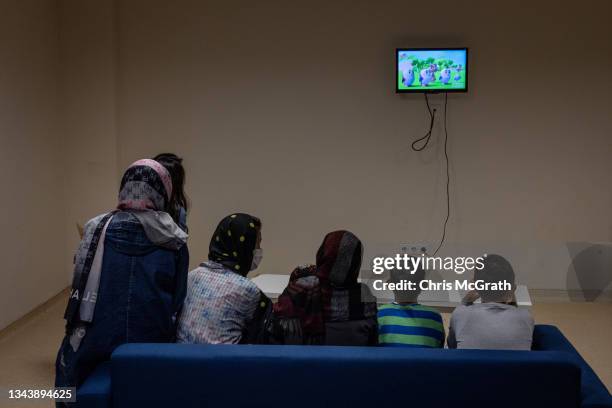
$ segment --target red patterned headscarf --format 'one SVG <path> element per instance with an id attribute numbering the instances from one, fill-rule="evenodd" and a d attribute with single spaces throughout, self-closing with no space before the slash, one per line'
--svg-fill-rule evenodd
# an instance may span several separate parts
<path id="1" fill-rule="evenodd" d="M 356 320 L 364 318 L 364 313 L 362 301 L 362 285 L 358 283 L 358 278 L 362 260 L 363 246 L 361 242 L 353 233 L 343 230 L 327 233 L 317 253 L 317 269 L 316 274 L 320 281 L 324 317 L 325 321 L 335 321 Z"/>
<path id="2" fill-rule="evenodd" d="M 317 253 L 316 265 L 298 267 L 292 272 L 288 286 L 280 296 L 274 307 L 274 312 L 277 317 L 288 319 L 300 319 L 302 335 L 306 344 L 317 344 L 324 337 L 326 321 L 339 321 L 358 320 L 366 318 L 373 318 L 376 314 L 376 303 L 370 301 L 364 302 L 362 298 L 363 291 L 367 289 L 357 281 L 361 264 L 363 249 L 361 242 L 355 235 L 348 231 L 340 230 L 327 234 Z"/>

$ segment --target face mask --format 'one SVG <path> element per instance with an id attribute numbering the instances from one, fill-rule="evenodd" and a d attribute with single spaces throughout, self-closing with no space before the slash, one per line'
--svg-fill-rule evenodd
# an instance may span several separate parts
<path id="1" fill-rule="evenodd" d="M 257 269 L 263 257 L 263 249 L 259 248 L 253 251 L 253 258 L 251 267 L 251 271 Z"/>

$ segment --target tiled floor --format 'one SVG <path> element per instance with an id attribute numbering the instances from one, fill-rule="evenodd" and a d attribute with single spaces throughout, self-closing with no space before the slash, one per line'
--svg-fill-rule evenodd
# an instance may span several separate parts
<path id="1" fill-rule="evenodd" d="M 62 317 L 67 297 L 65 293 L 50 301 L 42 308 L 6 330 L 0 333 L 0 388 L 19 386 L 21 388 L 45 388 L 53 385 L 54 371 L 54 361 L 57 348 L 63 335 L 63 322 Z M 539 303 L 531 309 L 537 323 L 553 324 L 559 327 L 594 369 L 608 388 L 612 390 L 612 303 Z M 40 403 L 27 402 L 27 407 L 44 406 L 53 406 L 52 402 Z M 445 323 L 448 323 L 449 314 L 445 314 Z M 11 406 L 20 407 L 25 405 L 21 403 Z M 2 401 L 3 408 L 6 401 Z"/>

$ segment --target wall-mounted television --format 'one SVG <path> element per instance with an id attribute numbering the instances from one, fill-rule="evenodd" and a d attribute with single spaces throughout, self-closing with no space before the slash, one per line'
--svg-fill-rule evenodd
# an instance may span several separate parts
<path id="1" fill-rule="evenodd" d="M 421 93 L 426 92 L 436 93 L 453 92 L 466 92 L 468 85 L 468 48 L 397 48 L 396 53 L 396 92 L 400 93 L 409 92 Z"/>

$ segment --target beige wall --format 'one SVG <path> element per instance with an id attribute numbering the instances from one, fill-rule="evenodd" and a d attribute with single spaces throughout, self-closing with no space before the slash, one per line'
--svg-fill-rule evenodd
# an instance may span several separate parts
<path id="1" fill-rule="evenodd" d="M 65 272 L 62 264 L 65 248 L 63 231 L 64 197 L 62 186 L 63 170 L 62 165 L 63 155 L 59 130 L 57 77 L 59 67 L 57 10 L 55 1 L 21 0 L 0 2 L 0 183 L 2 187 L 2 215 L 0 219 L 0 258 L 2 262 L 0 269 L 0 329 L 48 299 L 66 286 Z"/>
<path id="2" fill-rule="evenodd" d="M 288 273 L 297 263 L 311 262 L 324 233 L 335 228 L 349 228 L 362 238 L 368 248 L 388 248 L 401 242 L 438 240 L 445 211 L 441 135 L 437 132 L 430 151 L 420 154 L 410 151 L 410 143 L 425 132 L 427 118 L 422 96 L 404 97 L 393 94 L 395 46 L 468 46 L 471 50 L 470 93 L 449 96 L 449 152 L 451 157 L 453 213 L 447 239 L 458 246 L 512 252 L 521 280 L 539 288 L 564 288 L 569 261 L 565 241 L 612 241 L 612 120 L 609 97 L 612 86 L 612 30 L 607 20 L 612 8 L 607 1 L 590 1 L 582 8 L 571 2 L 516 2 L 298 1 L 190 1 L 172 2 L 144 0 L 123 2 L 119 8 L 119 51 L 118 124 L 121 167 L 140 156 L 168 149 L 185 156 L 193 208 L 190 215 L 192 265 L 205 257 L 209 238 L 219 218 L 233 211 L 248 211 L 263 218 L 265 255 L 260 272 Z"/>
<path id="3" fill-rule="evenodd" d="M 588 1 L 581 7 L 570 1 L 515 2 L 297 1 L 248 1 L 62 0 L 58 2 L 59 30 L 55 25 L 50 1 L 46 20 L 27 33 L 44 62 L 36 65 L 36 76 L 46 87 L 32 88 L 26 71 L 20 72 L 21 84 L 30 88 L 30 104 L 39 103 L 55 88 L 51 76 L 57 62 L 45 42 L 59 49 L 61 70 L 58 76 L 65 171 L 64 220 L 53 227 L 46 224 L 30 231 L 64 230 L 67 248 L 60 256 L 47 246 L 56 269 L 43 277 L 63 276 L 68 283 L 70 257 L 76 242 L 73 225 L 113 206 L 120 173 L 132 160 L 170 150 L 185 157 L 192 208 L 190 215 L 192 266 L 206 257 L 209 236 L 220 218 L 233 211 L 247 211 L 263 218 L 265 257 L 259 272 L 287 273 L 298 263 L 311 262 L 324 233 L 336 228 L 349 228 L 362 238 L 370 253 L 398 246 L 399 242 L 435 242 L 439 237 L 445 209 L 441 132 L 436 132 L 429 151 L 419 154 L 410 151 L 410 142 L 423 134 L 428 122 L 422 96 L 400 96 L 393 94 L 394 48 L 404 46 L 469 46 L 471 51 L 470 93 L 449 96 L 448 120 L 453 212 L 448 231 L 449 245 L 440 254 L 454 254 L 462 248 L 511 252 L 521 280 L 536 288 L 564 288 L 569 264 L 566 241 L 612 241 L 612 120 L 608 95 L 612 88 L 612 29 L 607 20 L 612 8 L 608 1 Z M 35 110 L 39 120 L 17 125 L 20 138 L 3 136 L 3 149 L 13 158 L 30 156 L 29 149 L 54 151 L 59 146 L 40 136 L 56 119 L 47 105 Z M 10 255 L 11 273 L 35 281 L 42 273 Z M 24 97 L 15 81 L 8 81 L 14 92 L 0 95 L 16 114 L 26 114 L 35 107 L 16 108 L 14 101 Z M 11 214 L 37 211 L 40 206 L 13 200 Z M 11 42 L 25 41 L 25 30 L 13 24 Z M 58 33 L 60 38 L 42 35 L 43 27 Z M 8 246 L 31 248 L 8 237 Z M 16 72 L 28 64 L 11 59 Z M 22 188 L 12 180 L 7 192 Z M 50 198 L 61 212 L 60 198 Z"/>
<path id="4" fill-rule="evenodd" d="M 71 277 L 73 254 L 79 239 L 75 225 L 78 221 L 82 224 L 91 217 L 110 210 L 116 205 L 116 197 L 120 174 L 117 167 L 116 112 L 116 92 L 115 9 L 113 0 L 62 0 L 59 4 L 61 73 L 59 78 L 61 91 L 61 114 L 66 158 L 65 193 L 66 198 L 64 227 L 69 250 L 65 255 L 65 276 Z"/>

